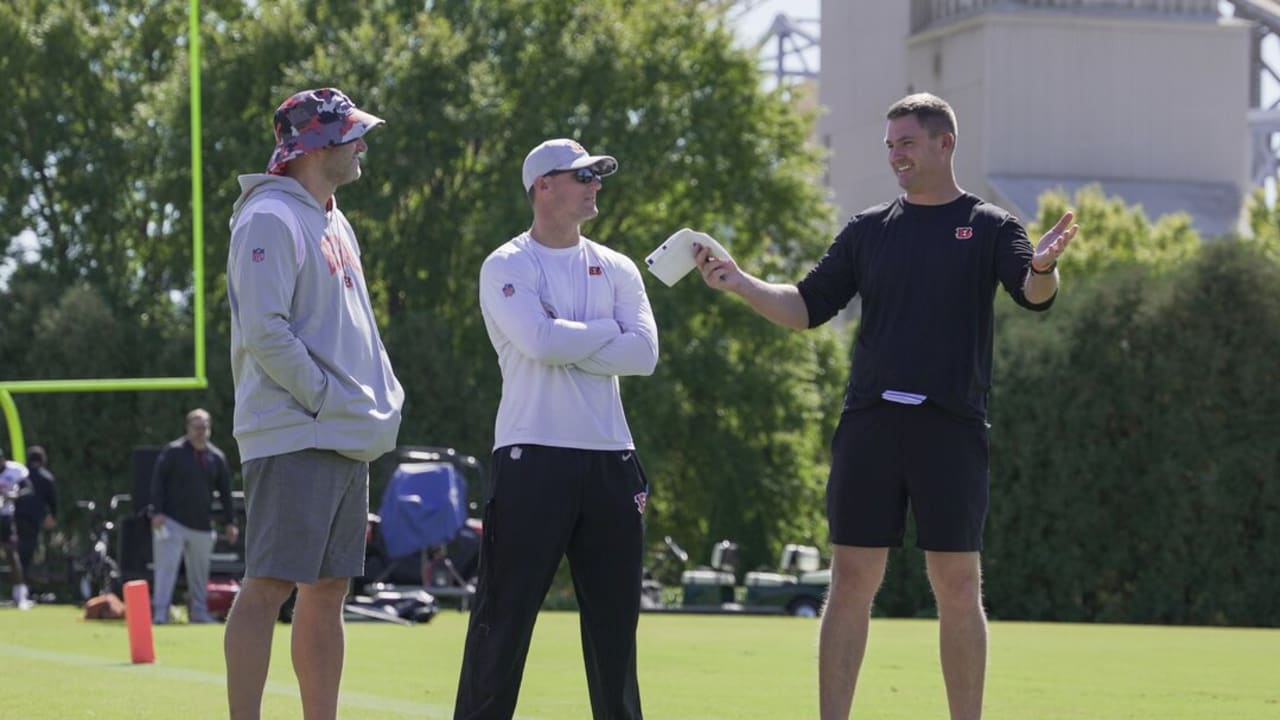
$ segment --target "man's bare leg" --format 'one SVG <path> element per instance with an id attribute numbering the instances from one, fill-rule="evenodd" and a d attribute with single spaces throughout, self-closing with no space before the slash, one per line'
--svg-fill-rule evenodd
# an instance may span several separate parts
<path id="1" fill-rule="evenodd" d="M 848 720 L 858 676 L 866 648 L 872 602 L 884 578 L 888 549 L 834 545 L 831 583 L 821 622 L 819 649 L 819 674 L 820 716 L 822 720 Z"/>
<path id="2" fill-rule="evenodd" d="M 349 583 L 347 578 L 323 578 L 313 585 L 299 585 L 292 626 L 292 657 L 294 670 L 299 684 L 305 720 L 332 720 L 336 719 L 340 682 L 344 663 L 345 645 L 343 618 L 344 605 Z"/>
<path id="3" fill-rule="evenodd" d="M 269 665 L 274 628 L 280 609 L 293 587 L 293 583 L 271 578 L 245 578 L 227 619 L 224 638 L 224 652 L 227 671 L 227 687 L 230 715 L 233 720 L 258 720 L 261 712 L 261 703 Z"/>
<path id="4" fill-rule="evenodd" d="M 927 570 L 939 611 L 940 657 L 950 711 L 951 720 L 979 720 L 982 713 L 987 651 L 987 624 L 981 598 L 981 573 L 979 552 L 926 552 Z"/>

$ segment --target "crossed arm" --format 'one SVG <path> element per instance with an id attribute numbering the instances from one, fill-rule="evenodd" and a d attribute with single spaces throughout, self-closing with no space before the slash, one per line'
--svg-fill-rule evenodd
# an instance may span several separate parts
<path id="1" fill-rule="evenodd" d="M 647 375 L 652 373 L 657 361 L 658 349 L 656 324 L 638 271 L 633 266 L 624 271 L 616 268 L 612 316 L 576 321 L 559 318 L 554 309 L 543 304 L 538 291 L 536 273 L 522 266 L 519 260 L 509 257 L 490 258 L 481 269 L 481 305 L 487 319 L 522 354 L 546 365 L 569 366 L 597 375 Z"/>
<path id="2" fill-rule="evenodd" d="M 621 376 L 630 375 L 652 375 L 656 366 L 659 350 L 656 323 L 639 273 L 630 267 L 631 272 L 619 273 L 614 299 L 614 318 L 618 323 L 621 334 L 611 339 L 603 346 L 586 358 L 575 363 L 575 367 L 592 374 Z"/>

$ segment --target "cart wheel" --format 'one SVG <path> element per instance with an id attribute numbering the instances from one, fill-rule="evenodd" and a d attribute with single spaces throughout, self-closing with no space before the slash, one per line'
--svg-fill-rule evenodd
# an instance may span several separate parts
<path id="1" fill-rule="evenodd" d="M 815 618 L 819 616 L 821 608 L 818 600 L 808 597 L 803 597 L 795 600 L 790 604 L 789 609 L 790 614 L 794 616 L 801 617 Z"/>

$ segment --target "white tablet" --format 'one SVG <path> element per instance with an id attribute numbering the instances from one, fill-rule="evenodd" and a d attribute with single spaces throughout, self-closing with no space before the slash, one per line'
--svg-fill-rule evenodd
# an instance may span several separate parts
<path id="1" fill-rule="evenodd" d="M 692 246 L 695 242 L 710 249 L 714 256 L 725 259 L 733 259 L 727 250 L 710 235 L 687 228 L 682 228 L 674 233 L 656 249 L 646 257 L 645 262 L 650 271 L 668 286 L 673 286 L 690 271 L 695 269 L 695 253 Z"/>

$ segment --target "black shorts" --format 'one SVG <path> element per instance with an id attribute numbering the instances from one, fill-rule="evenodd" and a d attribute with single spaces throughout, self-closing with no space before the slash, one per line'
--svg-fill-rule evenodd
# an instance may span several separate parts
<path id="1" fill-rule="evenodd" d="M 16 543 L 17 539 L 15 528 L 12 517 L 0 515 L 0 545 L 12 545 Z"/>
<path id="2" fill-rule="evenodd" d="M 931 551 L 956 552 L 980 551 L 988 503 L 988 436 L 985 422 L 953 415 L 927 402 L 915 406 L 882 401 L 872 407 L 843 413 L 832 442 L 832 466 L 827 488 L 827 515 L 833 544 L 868 547 L 897 547 L 903 544 L 907 508 L 915 516 L 918 548 Z"/>

